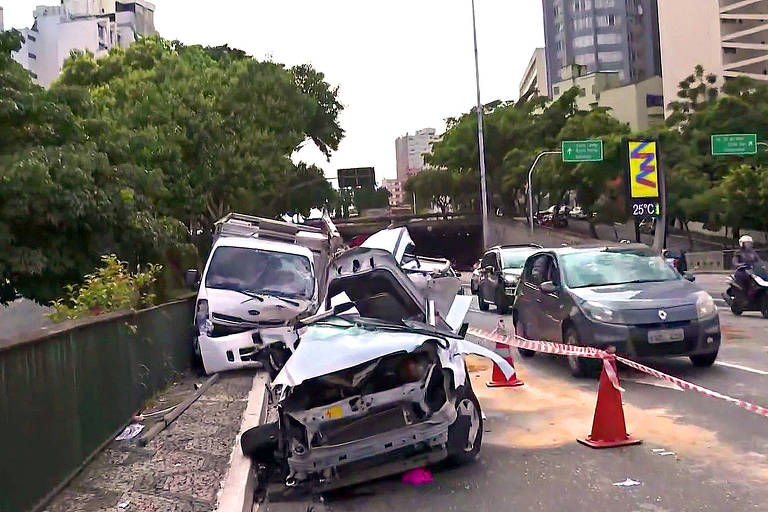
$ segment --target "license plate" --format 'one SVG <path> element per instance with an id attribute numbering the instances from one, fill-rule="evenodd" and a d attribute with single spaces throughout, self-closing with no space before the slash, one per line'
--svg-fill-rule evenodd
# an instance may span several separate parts
<path id="1" fill-rule="evenodd" d="M 666 330 L 649 331 L 648 335 L 648 343 L 653 344 L 675 342 L 684 340 L 685 336 L 683 329 L 670 329 Z"/>

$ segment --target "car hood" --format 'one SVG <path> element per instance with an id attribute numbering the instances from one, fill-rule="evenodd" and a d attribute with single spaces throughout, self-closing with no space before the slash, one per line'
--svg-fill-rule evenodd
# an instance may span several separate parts
<path id="1" fill-rule="evenodd" d="M 451 369 L 454 373 L 454 384 L 458 386 L 463 384 L 465 375 L 464 361 L 462 355 L 471 353 L 489 358 L 497 364 L 509 379 L 514 373 L 514 368 L 503 358 L 489 350 L 465 340 L 448 339 L 418 333 L 364 328 L 351 324 L 347 327 L 341 319 L 333 319 L 329 322 L 338 322 L 339 326 L 319 325 L 309 326 L 300 336 L 300 344 L 271 384 L 274 389 L 280 386 L 288 388 L 298 386 L 304 381 L 350 368 L 386 356 L 402 352 L 411 353 L 426 343 L 438 340 L 441 345 L 438 349 L 442 366 Z"/>
<path id="2" fill-rule="evenodd" d="M 245 322 L 265 322 L 288 321 L 311 309 L 313 302 L 309 300 L 295 299 L 288 299 L 299 304 L 297 306 L 272 296 L 266 295 L 259 295 L 264 298 L 263 302 L 236 291 L 223 289 L 215 289 L 207 288 L 206 294 L 213 321 L 220 320 L 235 322 L 239 319 Z"/>
<path id="3" fill-rule="evenodd" d="M 632 310 L 670 308 L 678 306 L 695 305 L 698 297 L 699 289 L 686 280 L 681 279 L 672 281 L 644 283 L 638 283 L 570 289 L 572 294 L 583 301 L 597 302 L 609 308 L 616 310 Z"/>

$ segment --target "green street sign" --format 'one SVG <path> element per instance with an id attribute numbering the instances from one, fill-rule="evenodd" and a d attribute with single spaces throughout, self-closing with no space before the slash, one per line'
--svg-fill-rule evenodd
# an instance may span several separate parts
<path id="1" fill-rule="evenodd" d="M 757 134 L 724 134 L 720 135 L 711 135 L 711 150 L 713 156 L 742 155 L 755 155 L 757 152 Z"/>
<path id="2" fill-rule="evenodd" d="M 596 162 L 603 161 L 603 144 L 602 140 L 587 140 L 583 141 L 562 141 L 562 156 L 563 162 L 569 163 L 586 162 Z"/>

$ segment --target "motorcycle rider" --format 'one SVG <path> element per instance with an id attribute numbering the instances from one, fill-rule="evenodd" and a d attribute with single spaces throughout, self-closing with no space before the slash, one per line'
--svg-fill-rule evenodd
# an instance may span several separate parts
<path id="1" fill-rule="evenodd" d="M 754 243 L 752 237 L 748 235 L 744 235 L 739 240 L 740 250 L 734 256 L 732 261 L 735 268 L 737 269 L 734 275 L 735 282 L 745 291 L 750 291 L 750 279 L 749 272 L 757 266 L 761 261 L 759 256 L 753 247 Z"/>

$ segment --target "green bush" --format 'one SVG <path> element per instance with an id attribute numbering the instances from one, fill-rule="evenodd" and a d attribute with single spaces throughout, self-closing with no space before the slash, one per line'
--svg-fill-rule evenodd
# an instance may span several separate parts
<path id="1" fill-rule="evenodd" d="M 163 266 L 158 264 L 150 264 L 145 272 L 130 273 L 125 262 L 119 260 L 115 254 L 101 256 L 103 264 L 95 273 L 86 275 L 82 285 L 69 285 L 65 286 L 66 296 L 51 303 L 55 311 L 47 316 L 53 321 L 57 322 L 121 310 L 132 309 L 140 309 L 153 305 L 156 296 L 153 289 L 158 277 L 163 270 Z"/>

